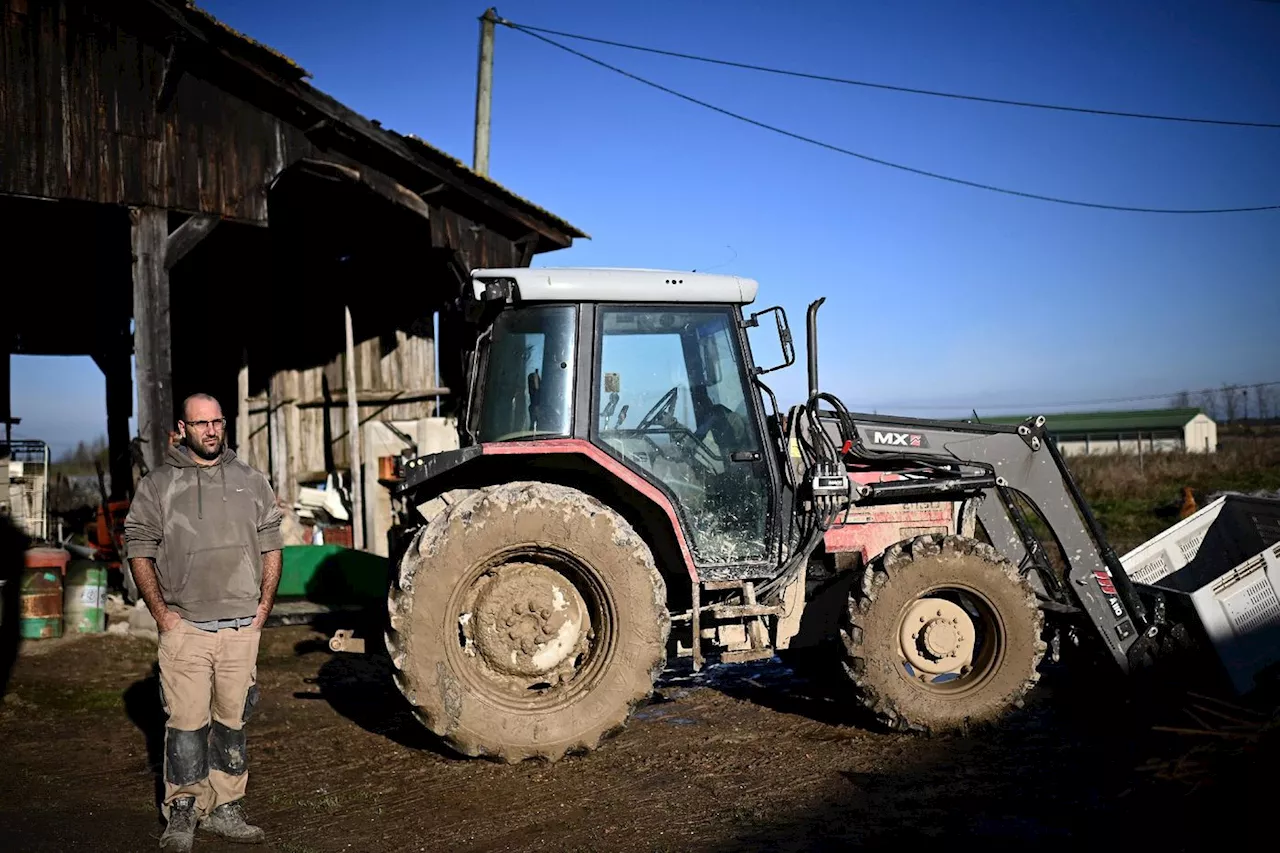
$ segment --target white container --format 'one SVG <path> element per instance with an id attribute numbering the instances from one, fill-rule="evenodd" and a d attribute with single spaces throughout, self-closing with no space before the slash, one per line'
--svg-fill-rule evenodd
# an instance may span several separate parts
<path id="1" fill-rule="evenodd" d="M 1255 688 L 1257 675 L 1280 662 L 1280 543 L 1280 500 L 1226 495 L 1120 558 L 1128 576 L 1136 583 L 1166 592 L 1172 610 L 1194 611 L 1237 693 L 1244 694 Z"/>

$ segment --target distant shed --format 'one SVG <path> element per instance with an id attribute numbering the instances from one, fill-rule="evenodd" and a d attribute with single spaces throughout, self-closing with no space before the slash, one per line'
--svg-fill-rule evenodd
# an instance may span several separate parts
<path id="1" fill-rule="evenodd" d="M 1172 409 L 1046 414 L 1048 431 L 1064 456 L 1092 454 L 1176 451 L 1211 453 L 1217 451 L 1217 424 L 1200 408 L 1170 408 Z M 982 417 L 983 422 L 1000 423 L 1020 423 L 1026 416 Z"/>

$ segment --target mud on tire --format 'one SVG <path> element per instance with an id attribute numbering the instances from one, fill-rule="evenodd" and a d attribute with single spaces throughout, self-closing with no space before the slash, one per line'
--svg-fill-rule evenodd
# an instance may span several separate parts
<path id="1" fill-rule="evenodd" d="M 1043 618 L 1032 589 L 1011 564 L 990 546 L 964 537 L 930 535 L 894 545 L 872 563 L 851 591 L 841 627 L 845 671 L 861 704 L 888 730 L 944 732 L 997 721 L 1017 706 L 1039 678 L 1037 668 L 1044 655 Z M 904 652 L 917 621 L 925 623 L 921 604 L 941 599 L 956 600 L 972 618 L 963 629 L 979 635 L 967 672 L 938 677 L 939 683 L 928 682 L 929 676 L 913 668 L 908 657 L 920 662 L 922 651 Z M 961 632 L 948 623 L 940 626 L 949 638 Z"/>
<path id="2" fill-rule="evenodd" d="M 554 484 L 517 482 L 445 496 L 448 506 L 417 533 L 401 562 L 398 581 L 390 591 L 387 646 L 396 668 L 396 682 L 424 725 L 460 754 L 513 762 L 535 757 L 555 762 L 567 753 L 593 750 L 602 738 L 622 728 L 632 709 L 651 694 L 654 681 L 664 668 L 670 627 L 665 586 L 646 543 L 619 514 L 580 491 Z"/>

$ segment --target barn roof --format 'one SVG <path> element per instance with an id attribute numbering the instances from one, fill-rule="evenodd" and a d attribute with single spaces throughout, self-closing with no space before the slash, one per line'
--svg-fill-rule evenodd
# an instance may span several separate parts
<path id="1" fill-rule="evenodd" d="M 447 171 L 460 186 L 488 195 L 496 201 L 537 220 L 572 238 L 590 238 L 587 234 L 560 217 L 537 205 L 487 176 L 479 174 L 455 157 L 411 134 L 401 134 L 382 127 L 380 123 L 357 113 L 306 82 L 312 76 L 296 62 L 282 53 L 235 30 L 188 0 L 134 0 L 162 9 L 187 35 L 206 42 L 213 48 L 254 67 L 279 88 L 312 103 L 361 134 L 379 141 L 399 155 L 424 161 L 422 165 Z"/>
<path id="2" fill-rule="evenodd" d="M 1204 411 L 1199 408 L 1170 408 L 1147 410 L 1046 414 L 1046 428 L 1052 435 L 1173 430 L 1182 430 L 1189 421 Z M 1020 424 L 1027 416 L 1004 415 L 993 417 L 982 417 L 983 422 L 1001 424 Z"/>

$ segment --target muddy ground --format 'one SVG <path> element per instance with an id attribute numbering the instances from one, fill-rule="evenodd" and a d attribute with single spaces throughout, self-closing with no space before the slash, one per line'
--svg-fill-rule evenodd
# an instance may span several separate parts
<path id="1" fill-rule="evenodd" d="M 992 848 L 1060 849 L 1090 843 L 1138 842 L 1161 850 L 1198 849 L 1233 842 L 1218 830 L 1249 831 L 1248 816 L 1261 808 L 1277 753 L 1275 739 L 1152 731 L 1156 723 L 1198 730 L 1221 727 L 1198 710 L 1203 727 L 1174 704 L 1155 711 L 1103 676 L 1049 674 L 1023 714 L 999 731 L 941 738 L 881 734 L 850 723 L 840 693 L 799 678 L 780 665 L 720 668 L 699 679 L 673 669 L 626 730 L 589 756 L 512 767 L 454 758 L 418 725 L 392 686 L 385 656 L 333 655 L 322 632 L 297 625 L 266 630 L 258 665 L 264 701 L 249 728 L 250 772 L 248 811 L 270 836 L 267 849 L 291 853 L 332 851 L 761 850 L 885 849 L 928 840 L 960 839 Z M 155 643 L 129 636 L 101 635 L 27 644 L 0 713 L 0 851 L 154 850 L 162 827 L 155 807 L 163 724 L 154 672 Z M 243 850 L 204 837 L 197 851 Z"/>

